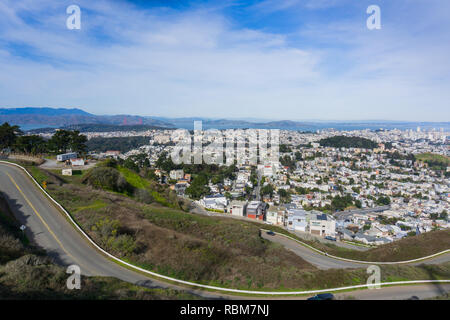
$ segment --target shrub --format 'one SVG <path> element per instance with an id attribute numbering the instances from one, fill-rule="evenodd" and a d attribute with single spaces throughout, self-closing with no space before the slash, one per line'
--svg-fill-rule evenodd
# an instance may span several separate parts
<path id="1" fill-rule="evenodd" d="M 117 169 L 110 167 L 99 167 L 93 169 L 87 176 L 83 181 L 83 183 L 93 186 L 94 188 L 103 189 L 119 192 L 123 193 L 132 194 L 133 188 L 127 181 L 125 177 L 123 177 Z"/>
<path id="2" fill-rule="evenodd" d="M 148 190 L 144 189 L 136 189 L 134 193 L 134 196 L 137 201 L 148 204 L 149 204 L 155 201 L 153 197 Z"/>
<path id="3" fill-rule="evenodd" d="M 137 249 L 137 245 L 135 240 L 132 236 L 125 234 L 120 234 L 112 243 L 112 249 L 116 251 L 121 253 L 122 255 L 127 256 L 133 253 Z"/>

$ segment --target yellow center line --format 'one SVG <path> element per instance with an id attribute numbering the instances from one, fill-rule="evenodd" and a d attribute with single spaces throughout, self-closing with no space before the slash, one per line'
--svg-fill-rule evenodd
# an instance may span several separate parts
<path id="1" fill-rule="evenodd" d="M 61 242 L 42 217 L 39 213 L 35 208 L 31 202 L 26 196 L 24 193 L 14 180 L 9 173 L 5 172 L 8 176 L 11 181 L 15 186 L 21 194 L 25 200 L 38 217 L 44 225 L 46 228 L 56 241 L 63 251 L 77 263 L 85 269 L 89 271 L 92 275 L 96 274 L 91 270 L 82 264 L 78 262 L 78 260 L 71 254 L 67 251 Z"/>

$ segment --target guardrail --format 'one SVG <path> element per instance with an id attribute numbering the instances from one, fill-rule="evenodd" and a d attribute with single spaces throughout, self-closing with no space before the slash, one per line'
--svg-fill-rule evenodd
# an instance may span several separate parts
<path id="1" fill-rule="evenodd" d="M 303 291 L 289 291 L 285 292 L 273 291 L 261 291 L 243 290 L 206 285 L 178 279 L 159 274 L 133 265 L 114 256 L 103 249 L 94 242 L 63 207 L 44 189 L 24 167 L 14 163 L 0 160 L 0 163 L 16 166 L 24 171 L 44 194 L 62 211 L 77 229 L 95 248 L 108 257 L 117 262 L 125 265 L 137 271 L 159 278 L 187 286 L 231 293 L 258 295 L 300 295 L 321 293 L 328 292 L 332 292 L 381 286 L 403 285 L 412 284 L 437 283 L 450 283 L 450 280 L 420 280 L 410 281 L 390 282 L 375 284 L 367 284 L 343 287 L 326 289 Z"/>
<path id="2" fill-rule="evenodd" d="M 318 253 L 333 259 L 349 262 L 357 263 L 361 264 L 380 265 L 404 264 L 407 264 L 421 261 L 429 259 L 443 254 L 450 253 L 450 249 L 445 250 L 435 254 L 420 258 L 405 261 L 391 262 L 375 262 L 349 259 L 331 255 L 327 253 L 313 247 L 301 241 L 287 235 L 270 230 L 262 229 L 261 230 L 266 232 L 270 231 L 274 233 L 285 237 L 297 242 L 306 247 Z"/>

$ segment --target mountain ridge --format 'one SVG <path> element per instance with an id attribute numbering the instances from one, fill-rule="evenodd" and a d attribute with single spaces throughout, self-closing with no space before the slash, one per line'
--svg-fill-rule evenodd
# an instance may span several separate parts
<path id="1" fill-rule="evenodd" d="M 32 107 L 26 107 L 24 108 L 0 108 L 0 123 L 7 122 L 11 124 L 24 125 L 61 126 L 65 126 L 85 124 L 98 124 L 121 125 L 147 125 L 163 127 L 173 127 L 169 123 L 156 119 L 132 115 L 95 115 L 77 108 L 58 108 L 40 107 L 36 108 Z"/>
<path id="2" fill-rule="evenodd" d="M 314 131 L 332 128 L 338 130 L 354 130 L 369 129 L 373 130 L 382 129 L 415 129 L 419 126 L 425 129 L 436 128 L 444 128 L 450 131 L 450 122 L 439 122 L 364 120 L 358 121 L 354 120 L 342 121 L 316 121 L 310 120 L 300 121 L 292 120 L 252 121 L 240 119 L 230 119 L 222 118 L 218 119 L 202 117 L 189 117 L 175 118 L 152 116 L 144 116 L 120 114 L 121 115 L 95 115 L 78 108 L 23 107 L 25 108 L 0 108 L 0 123 L 7 122 L 11 124 L 22 125 L 34 125 L 36 129 L 38 126 L 47 127 L 62 127 L 78 125 L 137 125 L 152 126 L 164 128 L 179 128 L 192 130 L 194 126 L 194 121 L 202 121 L 202 126 L 204 130 L 209 129 L 273 129 L 307 131 Z"/>

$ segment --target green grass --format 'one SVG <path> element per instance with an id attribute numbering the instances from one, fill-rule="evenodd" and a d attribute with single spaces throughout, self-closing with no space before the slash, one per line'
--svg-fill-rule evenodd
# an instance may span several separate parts
<path id="1" fill-rule="evenodd" d="M 142 177 L 138 174 L 127 168 L 119 166 L 117 168 L 119 172 L 123 175 L 129 184 L 135 188 L 140 189 L 145 189 L 149 191 L 155 202 L 156 202 L 164 206 L 171 207 L 175 206 L 165 197 L 160 193 L 152 188 L 152 185 L 150 181 Z"/>
<path id="2" fill-rule="evenodd" d="M 48 181 L 49 177 L 43 170 L 37 167 L 33 166 L 28 166 L 27 169 L 37 181 L 38 183 L 42 185 L 44 181 Z"/>
<path id="3" fill-rule="evenodd" d="M 443 155 L 431 153 L 421 153 L 423 154 L 419 154 L 415 155 L 415 158 L 420 161 L 427 162 L 431 161 L 434 162 L 439 162 L 448 165 L 450 165 L 450 157 Z"/>
<path id="4" fill-rule="evenodd" d="M 98 210 L 107 206 L 108 205 L 104 202 L 100 200 L 95 200 L 92 204 L 85 206 L 81 206 L 76 209 L 76 212 L 79 212 L 85 210 Z"/>
<path id="5" fill-rule="evenodd" d="M 118 167 L 119 172 L 123 175 L 129 184 L 136 188 L 141 189 L 145 189 L 150 187 L 150 182 L 129 169 L 119 166 Z"/>

